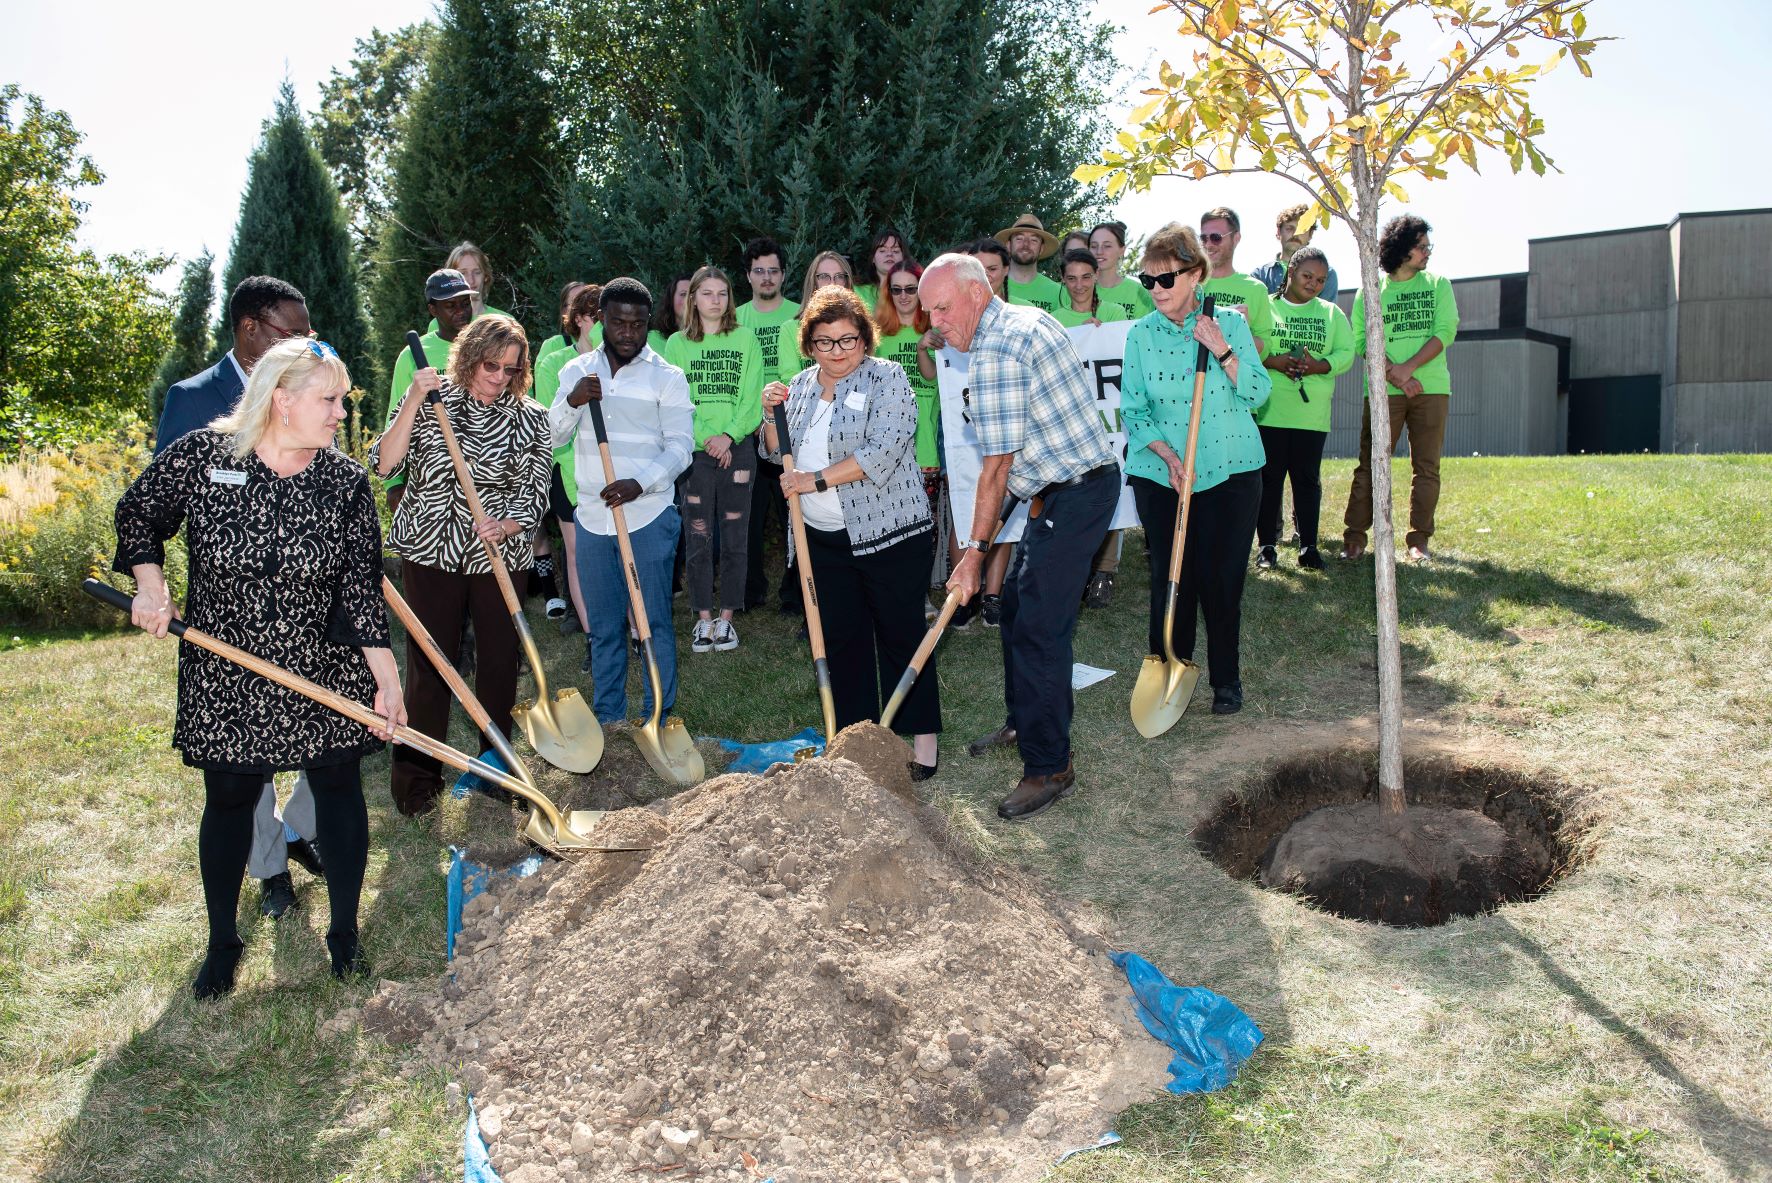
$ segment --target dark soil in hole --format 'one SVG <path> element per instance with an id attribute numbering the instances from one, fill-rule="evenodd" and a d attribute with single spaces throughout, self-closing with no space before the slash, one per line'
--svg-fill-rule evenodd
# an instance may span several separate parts
<path id="1" fill-rule="evenodd" d="M 1376 752 L 1350 747 L 1302 755 L 1279 763 L 1248 788 L 1228 795 L 1193 831 L 1198 848 L 1229 874 L 1302 896 L 1339 916 L 1409 927 L 1437 925 L 1457 916 L 1481 914 L 1506 903 L 1537 898 L 1585 856 L 1581 826 L 1571 818 L 1575 794 L 1569 787 L 1506 768 L 1474 764 L 1445 755 L 1413 755 L 1405 758 L 1404 779 L 1410 806 L 1400 819 L 1383 815 L 1377 805 Z"/>

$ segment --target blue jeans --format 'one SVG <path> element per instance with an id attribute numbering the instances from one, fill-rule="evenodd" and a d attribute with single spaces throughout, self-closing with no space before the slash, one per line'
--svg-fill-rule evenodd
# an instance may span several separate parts
<path id="1" fill-rule="evenodd" d="M 589 626 L 587 647 L 591 659 L 595 714 L 603 724 L 627 719 L 626 683 L 629 654 L 627 626 L 630 597 L 623 571 L 617 536 L 592 534 L 576 521 L 576 563 Z M 671 615 L 672 569 L 681 527 L 679 512 L 672 505 L 646 526 L 629 534 L 659 672 L 664 715 L 674 708 L 677 685 L 676 641 Z M 642 670 L 644 714 L 649 716 L 654 705 L 651 680 Z"/>

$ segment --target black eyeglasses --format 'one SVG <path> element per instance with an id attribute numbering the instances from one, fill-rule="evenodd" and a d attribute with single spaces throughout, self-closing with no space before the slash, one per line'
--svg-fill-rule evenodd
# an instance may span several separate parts
<path id="1" fill-rule="evenodd" d="M 1160 288 L 1167 290 L 1173 287 L 1178 277 L 1190 273 L 1191 269 L 1171 271 L 1155 275 L 1147 273 L 1140 273 L 1138 278 L 1145 288 L 1149 290 Z"/>
<path id="2" fill-rule="evenodd" d="M 847 351 L 856 347 L 863 340 L 859 334 L 851 334 L 837 338 L 824 338 L 816 337 L 811 339 L 810 343 L 815 351 L 826 354 L 839 351 Z"/>
<path id="3" fill-rule="evenodd" d="M 894 295 L 916 295 L 919 291 L 919 287 L 915 284 L 909 285 L 889 285 L 889 292 Z"/>
<path id="4" fill-rule="evenodd" d="M 1225 241 L 1230 237 L 1230 235 L 1218 232 L 1211 232 L 1209 233 L 1203 233 L 1199 236 L 1202 242 L 1216 245 Z"/>

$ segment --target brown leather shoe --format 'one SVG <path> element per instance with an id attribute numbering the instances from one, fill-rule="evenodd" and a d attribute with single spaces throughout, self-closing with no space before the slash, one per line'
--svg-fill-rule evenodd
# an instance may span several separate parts
<path id="1" fill-rule="evenodd" d="M 1017 731 L 1007 723 L 998 729 L 972 741 L 967 746 L 968 754 L 974 757 L 981 756 L 993 747 L 1017 744 Z"/>
<path id="2" fill-rule="evenodd" d="M 1056 802 L 1072 794 L 1076 788 L 1074 766 L 1068 762 L 1065 769 L 1055 774 L 1024 777 L 1017 786 L 998 806 L 999 817 L 1007 821 L 1026 820 L 1039 814 Z"/>

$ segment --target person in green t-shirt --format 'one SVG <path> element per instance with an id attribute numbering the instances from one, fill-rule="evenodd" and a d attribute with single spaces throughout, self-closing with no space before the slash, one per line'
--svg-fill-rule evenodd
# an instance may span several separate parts
<path id="1" fill-rule="evenodd" d="M 1067 328 L 1125 320 L 1125 310 L 1121 305 L 1102 302 L 1097 289 L 1097 265 L 1092 251 L 1080 247 L 1067 250 L 1061 255 L 1061 278 L 1068 297 L 1066 305 L 1054 311 L 1055 317 Z M 1095 556 L 1090 577 L 1085 589 L 1084 605 L 1091 608 L 1105 608 L 1111 604 L 1123 538 L 1123 530 L 1109 530 Z"/>
<path id="2" fill-rule="evenodd" d="M 1386 376 L 1392 452 L 1405 429 L 1409 434 L 1412 475 L 1409 529 L 1405 538 L 1410 559 L 1427 561 L 1440 490 L 1440 465 L 1451 390 L 1446 353 L 1456 336 L 1459 317 L 1450 280 L 1425 271 L 1432 249 L 1429 224 L 1415 215 L 1403 215 L 1388 222 L 1380 233 L 1379 262 L 1387 277 L 1381 287 L 1381 309 L 1386 355 Z M 1361 436 L 1360 459 L 1353 478 L 1345 520 L 1343 558 L 1354 559 L 1365 553 L 1372 519 L 1370 393 L 1368 389 Z M 1364 292 L 1358 292 L 1352 304 L 1357 354 L 1364 355 Z"/>
<path id="3" fill-rule="evenodd" d="M 1301 544 L 1297 559 L 1300 568 L 1322 571 L 1324 564 L 1317 549 L 1321 496 L 1320 463 L 1330 424 L 1334 379 L 1352 365 L 1355 341 L 1347 319 L 1338 307 L 1319 297 L 1328 276 L 1328 261 L 1320 249 L 1308 246 L 1296 252 L 1290 261 L 1285 292 L 1270 298 L 1274 331 L 1265 363 L 1272 385 L 1269 399 L 1255 413 L 1265 454 L 1260 511 L 1257 520 L 1258 568 L 1271 569 L 1277 565 L 1276 549 L 1284 484 L 1290 476 L 1296 528 Z"/>
<path id="4" fill-rule="evenodd" d="M 1219 207 L 1205 213 L 1201 219 L 1199 238 L 1209 264 L 1208 277 L 1200 296 L 1214 295 L 1218 309 L 1235 308 L 1247 318 L 1258 352 L 1266 353 L 1266 343 L 1273 333 L 1271 307 L 1266 286 L 1254 277 L 1235 271 L 1234 255 L 1241 238 L 1239 216 L 1229 208 Z"/>
<path id="5" fill-rule="evenodd" d="M 1151 294 L 1134 278 L 1123 274 L 1122 263 L 1126 248 L 1126 226 L 1117 220 L 1098 223 L 1090 232 L 1089 245 L 1097 265 L 1096 291 L 1103 302 L 1117 305 L 1124 310 L 1126 320 L 1137 320 L 1155 309 Z"/>
<path id="6" fill-rule="evenodd" d="M 751 329 L 758 339 L 765 375 L 771 377 L 778 372 L 784 325 L 796 324 L 802 305 L 784 297 L 785 251 L 775 239 L 764 235 L 748 242 L 741 255 L 753 298 L 735 311 L 739 326 Z M 753 485 L 751 518 L 749 523 L 745 604 L 747 611 L 765 605 L 769 592 L 765 550 L 772 533 L 787 554 L 788 513 L 779 485 L 782 469 L 760 455 Z M 784 575 L 778 593 L 779 603 L 791 612 L 800 604 L 798 581 Z"/>
<path id="7" fill-rule="evenodd" d="M 549 510 L 560 526 L 570 603 L 549 601 L 548 616 L 558 618 L 562 635 L 587 629 L 588 619 L 580 590 L 575 550 L 574 517 L 578 499 L 574 445 L 570 440 L 554 450 L 554 465 L 550 480 Z M 564 367 L 602 344 L 601 284 L 579 284 L 563 320 L 574 332 L 569 347 L 548 352 L 537 366 L 531 395 L 541 406 L 550 407 L 557 396 Z M 545 553 L 538 542 L 536 553 L 538 568 Z M 537 540 L 546 536 L 539 530 Z"/>
<path id="8" fill-rule="evenodd" d="M 426 280 L 425 292 L 432 328 L 420 341 L 432 369 L 445 370 L 455 340 L 473 319 L 472 292 L 460 271 L 446 268 L 432 273 Z M 391 426 L 400 403 L 407 395 L 417 367 L 409 348 L 402 347 L 392 361 L 389 397 L 386 404 L 383 433 Z M 382 480 L 390 515 L 396 510 L 404 491 L 405 474 L 403 468 Z"/>
<path id="9" fill-rule="evenodd" d="M 893 268 L 908 257 L 908 250 L 900 233 L 892 225 L 879 228 L 864 255 L 870 262 L 864 269 L 867 273 L 867 281 L 854 284 L 853 290 L 862 301 L 872 319 L 878 320 L 878 316 L 885 306 L 882 291 Z"/>
<path id="10" fill-rule="evenodd" d="M 754 438 L 762 419 L 761 395 L 764 379 L 760 350 L 752 330 L 738 326 L 732 305 L 730 281 L 720 267 L 702 266 L 690 280 L 686 326 L 667 341 L 664 359 L 684 371 L 694 409 L 692 427 L 696 450 L 682 497 L 688 536 L 685 571 L 691 607 L 698 617 L 691 638 L 692 652 L 729 651 L 739 647 L 732 616 L 744 607 L 751 491 L 757 456 Z M 717 606 L 714 549 L 717 523 L 719 552 Z"/>
<path id="11" fill-rule="evenodd" d="M 652 316 L 647 342 L 649 347 L 662 356 L 669 338 L 682 329 L 687 322 L 687 311 L 688 289 L 693 272 L 683 272 L 674 276 L 664 289 L 668 298 L 661 299 Z"/>
<path id="12" fill-rule="evenodd" d="M 996 239 L 1007 247 L 1010 258 L 1009 272 L 1005 285 L 1006 302 L 1036 307 L 1054 314 L 1065 302 L 1064 291 L 1057 282 L 1039 272 L 1038 263 L 1053 256 L 1058 249 L 1058 241 L 1031 211 L 1020 216 L 1013 225 L 997 232 Z"/>
<path id="13" fill-rule="evenodd" d="M 1009 302 L 1006 286 L 1011 260 L 1008 248 L 995 238 L 986 237 L 975 241 L 963 249 L 965 253 L 977 259 L 985 271 L 994 296 Z"/>
<path id="14" fill-rule="evenodd" d="M 473 300 L 473 320 L 489 314 L 509 316 L 510 314 L 486 303 L 486 294 L 491 288 L 493 273 L 485 254 L 476 244 L 464 240 L 452 250 L 443 268 L 460 271 L 469 287 Z M 434 318 L 426 329 L 427 333 L 436 333 L 439 327 L 438 321 Z"/>
<path id="15" fill-rule="evenodd" d="M 940 448 L 940 405 L 932 350 L 939 347 L 940 335 L 932 330 L 927 313 L 922 307 L 918 294 L 922 268 L 914 260 L 906 259 L 897 264 L 886 279 L 887 299 L 876 319 L 880 333 L 875 356 L 898 363 L 907 375 L 917 406 L 917 423 L 913 447 L 933 519 L 941 530 L 947 516 L 943 508 L 945 485 Z M 949 531 L 949 567 L 959 560 L 958 539 Z M 934 570 L 930 572 L 931 586 L 936 582 Z"/>
<path id="16" fill-rule="evenodd" d="M 546 338 L 535 351 L 534 364 L 538 372 L 542 361 L 553 353 L 563 350 L 572 350 L 574 339 L 570 318 L 570 309 L 574 295 L 586 285 L 583 280 L 570 280 L 562 287 L 559 300 L 558 319 L 560 332 Z"/>

